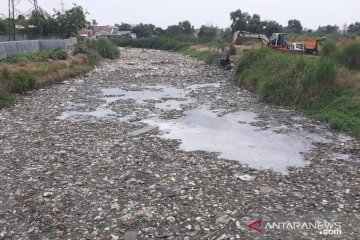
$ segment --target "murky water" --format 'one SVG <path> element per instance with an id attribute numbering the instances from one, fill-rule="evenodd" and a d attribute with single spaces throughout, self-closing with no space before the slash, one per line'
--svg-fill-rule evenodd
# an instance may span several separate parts
<path id="1" fill-rule="evenodd" d="M 284 134 L 278 134 L 270 130 L 261 131 L 247 123 L 255 121 L 256 114 L 254 113 L 241 111 L 228 114 L 222 117 L 218 117 L 214 112 L 205 107 L 201 107 L 193 110 L 187 111 L 185 117 L 174 120 L 150 119 L 143 121 L 149 125 L 158 126 L 163 133 L 162 137 L 170 139 L 180 139 L 181 143 L 180 148 L 187 151 L 199 151 L 218 152 L 220 157 L 225 159 L 236 160 L 251 167 L 262 169 L 271 169 L 278 172 L 286 173 L 289 166 L 296 167 L 303 167 L 307 164 L 302 153 L 310 150 L 312 146 L 313 142 L 321 140 L 319 136 L 304 135 L 304 133 L 299 132 L 295 132 Z"/>
<path id="2" fill-rule="evenodd" d="M 181 106 L 191 104 L 195 100 L 188 96 L 190 92 L 205 88 L 214 88 L 220 87 L 220 83 L 216 83 L 212 84 L 196 84 L 180 88 L 166 86 L 162 85 L 154 86 L 146 86 L 138 90 L 127 90 L 119 88 L 109 88 L 101 89 L 102 95 L 98 98 L 106 102 L 92 111 L 84 111 L 83 108 L 87 104 L 76 104 L 69 102 L 66 107 L 64 112 L 56 119 L 63 120 L 67 119 L 74 120 L 84 119 L 88 117 L 92 119 L 112 119 L 116 118 L 122 120 L 128 120 L 128 117 L 123 117 L 118 113 L 114 112 L 111 108 L 110 104 L 121 100 L 134 100 L 138 104 L 144 104 L 148 101 L 155 101 L 155 107 L 164 110 L 175 110 L 181 108 Z"/>
<path id="3" fill-rule="evenodd" d="M 185 116 L 175 119 L 165 120 L 160 118 L 160 114 L 152 113 L 146 115 L 148 119 L 141 117 L 143 122 L 153 126 L 157 126 L 163 132 L 162 137 L 164 138 L 181 140 L 180 148 L 186 151 L 200 151 L 217 152 L 221 158 L 235 160 L 254 168 L 261 169 L 270 169 L 286 174 L 288 167 L 305 167 L 308 163 L 303 154 L 309 151 L 315 142 L 329 142 L 317 134 L 310 133 L 300 128 L 291 129 L 286 126 L 262 128 L 261 121 L 257 120 L 257 113 L 241 111 L 223 114 L 224 109 L 216 109 L 210 110 L 209 106 L 203 106 L 185 112 Z M 162 86 L 146 86 L 141 90 L 127 90 L 119 88 L 107 88 L 101 90 L 101 95 L 94 98 L 95 103 L 102 102 L 94 111 L 87 110 L 87 104 L 76 104 L 69 102 L 63 113 L 56 119 L 63 120 L 100 120 L 107 119 L 129 121 L 133 118 L 137 117 L 137 113 L 149 112 L 147 105 L 149 101 L 155 104 L 155 108 L 167 111 L 178 110 L 187 105 L 195 103 L 196 99 L 192 98 L 190 93 L 206 88 L 220 87 L 220 84 L 199 84 L 181 88 Z M 134 100 L 137 105 L 130 115 L 124 116 L 112 110 L 112 104 L 122 100 Z"/>
<path id="4" fill-rule="evenodd" d="M 57 119 L 62 120 L 70 119 L 77 120 L 85 118 L 101 119 L 118 118 L 119 116 L 120 115 L 108 108 L 107 104 L 103 104 L 96 108 L 95 110 L 91 111 L 86 111 L 80 110 L 86 105 L 84 104 L 76 104 L 69 102 L 67 107 L 66 108 L 66 109 L 61 115 L 57 117 Z"/>

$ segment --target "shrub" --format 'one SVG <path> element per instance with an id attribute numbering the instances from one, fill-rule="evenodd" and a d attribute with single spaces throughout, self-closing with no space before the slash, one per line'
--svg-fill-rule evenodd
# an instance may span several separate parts
<path id="1" fill-rule="evenodd" d="M 64 60 L 68 59 L 69 56 L 67 52 L 66 51 L 59 48 L 60 49 L 56 49 L 53 51 L 54 53 L 55 58 L 54 59 Z"/>
<path id="2" fill-rule="evenodd" d="M 48 59 L 59 60 L 65 60 L 68 58 L 68 54 L 65 50 L 58 48 L 59 49 L 46 50 L 35 53 L 28 53 L 26 54 L 9 56 L 9 57 L 5 59 L 6 62 L 15 63 L 28 61 L 35 62 L 44 62 L 50 60 Z"/>
<path id="3" fill-rule="evenodd" d="M 7 107 L 14 103 L 15 101 L 15 97 L 5 91 L 0 87 L 0 109 L 6 107 Z"/>
<path id="4" fill-rule="evenodd" d="M 132 46 L 131 45 L 132 39 L 131 39 L 127 37 L 118 36 L 120 37 L 112 38 L 111 40 L 114 44 L 120 47 Z"/>
<path id="5" fill-rule="evenodd" d="M 88 47 L 89 46 L 79 44 L 77 45 L 76 45 L 73 51 L 73 55 L 75 56 L 79 54 L 86 54 L 84 55 L 90 54 L 93 50 Z"/>
<path id="6" fill-rule="evenodd" d="M 360 69 L 360 41 L 352 41 L 344 46 L 341 50 L 339 54 L 339 58 L 342 63 L 347 67 L 351 69 Z"/>
<path id="7" fill-rule="evenodd" d="M 29 90 L 34 89 L 37 85 L 36 77 L 31 74 L 26 73 L 22 72 L 15 72 L 11 78 L 10 92 L 15 93 L 23 93 Z"/>
<path id="8" fill-rule="evenodd" d="M 260 99 L 264 101 L 269 102 L 276 104 L 282 104 L 289 101 L 289 99 L 293 99 L 297 98 L 293 95 L 295 94 L 293 89 L 287 84 L 279 79 L 275 77 L 274 77 L 269 76 L 266 80 L 261 82 L 259 91 L 260 93 Z"/>
<path id="9" fill-rule="evenodd" d="M 178 38 L 170 37 L 156 37 L 146 38 L 132 39 L 121 37 L 117 37 L 119 38 L 112 39 L 112 42 L 121 47 L 125 47 L 129 46 L 130 47 L 141 48 L 154 49 L 172 51 L 179 51 L 184 49 L 188 47 L 193 44 L 196 40 L 195 39 L 191 37 L 184 36 L 182 37 L 176 37 Z"/>
<path id="10" fill-rule="evenodd" d="M 337 49 L 336 42 L 331 40 L 326 42 L 321 46 L 321 56 L 326 57 L 331 57 L 336 56 L 337 52 Z"/>
<path id="11" fill-rule="evenodd" d="M 115 45 L 111 42 L 108 40 L 99 39 L 97 43 L 97 50 L 101 56 L 105 58 L 112 59 L 118 58 L 120 54 L 119 50 L 116 45 Z"/>
<path id="12" fill-rule="evenodd" d="M 96 50 L 97 50 L 97 41 L 95 40 L 87 40 L 85 43 L 86 46 L 91 49 Z"/>
<path id="13" fill-rule="evenodd" d="M 235 72 L 237 78 L 241 83 L 258 92 L 262 100 L 273 103 L 286 105 L 301 104 L 307 99 L 316 97 L 319 92 L 327 91 L 333 87 L 337 70 L 335 62 L 331 59 L 327 58 L 321 60 L 308 58 L 301 56 L 293 55 L 282 53 L 269 49 L 260 49 L 248 52 L 240 59 Z"/>

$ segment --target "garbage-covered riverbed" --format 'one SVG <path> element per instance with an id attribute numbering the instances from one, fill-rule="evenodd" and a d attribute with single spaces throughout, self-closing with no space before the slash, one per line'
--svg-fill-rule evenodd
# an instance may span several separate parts
<path id="1" fill-rule="evenodd" d="M 311 119 L 292 109 L 267 105 L 258 101 L 255 95 L 236 85 L 232 79 L 232 73 L 179 54 L 154 50 L 122 49 L 120 59 L 106 62 L 85 76 L 67 80 L 62 83 L 28 93 L 16 106 L 0 111 L 0 239 L 201 239 L 359 239 L 360 173 L 359 169 L 360 149 L 359 141 Z"/>

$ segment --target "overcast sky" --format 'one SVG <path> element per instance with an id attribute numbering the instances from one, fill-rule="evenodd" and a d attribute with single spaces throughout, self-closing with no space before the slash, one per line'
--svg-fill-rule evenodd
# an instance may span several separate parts
<path id="1" fill-rule="evenodd" d="M 310 0 L 292 1 L 250 0 L 140 0 L 64 0 L 66 10 L 71 8 L 73 3 L 77 3 L 87 9 L 90 14 L 89 19 L 96 19 L 100 25 L 110 25 L 123 22 L 134 24 L 141 23 L 151 23 L 164 28 L 170 25 L 176 24 L 180 21 L 185 20 L 189 20 L 195 27 L 199 27 L 204 24 L 212 24 L 224 28 L 230 26 L 229 12 L 240 9 L 251 14 L 256 13 L 261 15 L 262 20 L 275 20 L 286 26 L 289 19 L 299 19 L 304 27 L 315 29 L 320 25 L 335 24 L 342 28 L 345 23 L 349 24 L 360 20 L 360 0 Z M 60 4 L 61 0 L 38 0 L 39 5 L 50 13 L 53 13 L 53 9 L 61 9 Z M 8 14 L 7 1 L 2 0 L 0 4 L 1 9 L 0 13 Z M 24 4 L 18 8 L 23 11 L 27 8 Z"/>

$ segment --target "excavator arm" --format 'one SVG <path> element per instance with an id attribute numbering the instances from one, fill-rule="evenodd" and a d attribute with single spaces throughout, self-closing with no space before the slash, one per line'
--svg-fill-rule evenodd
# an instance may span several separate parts
<path id="1" fill-rule="evenodd" d="M 229 49 L 224 60 L 223 58 L 220 62 L 221 65 L 226 66 L 230 64 L 230 57 L 232 52 L 234 51 L 236 42 L 239 37 L 250 38 L 256 39 L 260 40 L 263 44 L 268 45 L 270 44 L 270 40 L 268 39 L 266 35 L 262 34 L 251 34 L 247 32 L 243 31 L 236 31 L 233 36 Z"/>
<path id="2" fill-rule="evenodd" d="M 248 32 L 243 31 L 239 31 L 241 32 L 238 35 L 238 37 L 248 38 L 252 38 L 260 40 L 263 44 L 267 45 L 271 42 L 270 41 L 266 35 L 262 34 L 252 34 Z"/>

